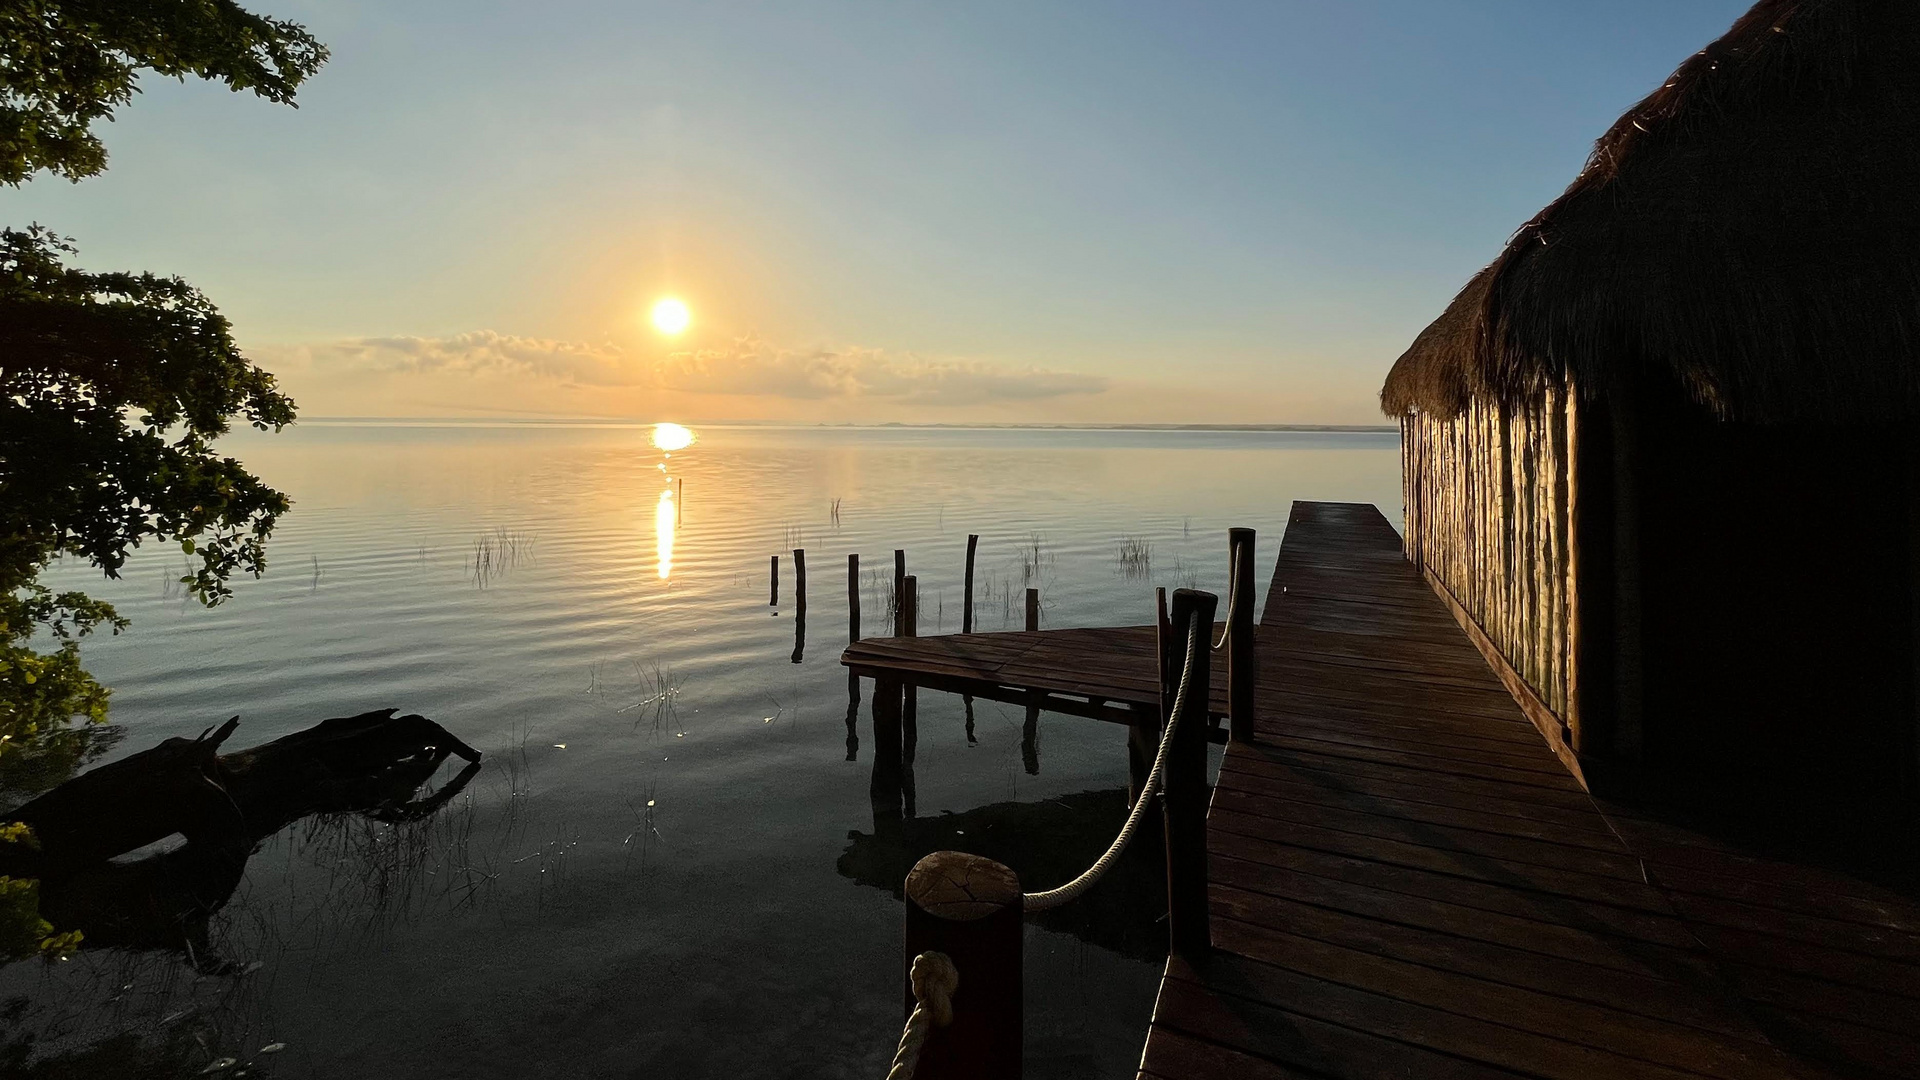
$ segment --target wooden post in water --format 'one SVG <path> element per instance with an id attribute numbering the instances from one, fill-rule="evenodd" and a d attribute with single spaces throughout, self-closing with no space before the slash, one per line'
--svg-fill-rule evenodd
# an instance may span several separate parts
<path id="1" fill-rule="evenodd" d="M 807 605 L 805 556 L 803 549 L 793 549 L 792 553 L 794 562 L 796 611 L 798 618 L 805 619 Z"/>
<path id="2" fill-rule="evenodd" d="M 848 556 L 847 591 L 849 614 L 849 643 L 857 643 L 861 638 L 861 601 L 859 577 L 859 555 L 855 553 Z"/>
<path id="3" fill-rule="evenodd" d="M 776 554 L 771 557 L 771 593 L 769 607 L 777 607 L 779 600 L 779 556 Z"/>
<path id="4" fill-rule="evenodd" d="M 1169 951 L 1192 963 L 1202 960 L 1211 948 L 1207 889 L 1208 873 L 1206 842 L 1208 688 L 1210 684 L 1210 633 L 1218 601 L 1213 594 L 1181 588 L 1173 594 L 1170 613 L 1171 631 L 1161 670 L 1163 721 L 1171 724 L 1178 686 L 1191 650 L 1191 673 L 1188 693 L 1164 768 L 1163 811 L 1168 891 Z M 1201 640 L 1189 651 L 1191 619 L 1198 617 Z"/>
<path id="5" fill-rule="evenodd" d="M 974 626 L 974 592 L 976 551 L 979 538 L 977 534 L 970 534 L 968 538 L 964 572 L 963 633 L 972 633 Z"/>
<path id="6" fill-rule="evenodd" d="M 1025 593 L 1025 630 L 1030 631 L 1037 631 L 1039 627 L 1040 608 L 1039 597 L 1039 590 L 1035 588 L 1028 588 Z"/>
<path id="7" fill-rule="evenodd" d="M 793 549 L 795 576 L 795 595 L 796 603 L 794 623 L 795 633 L 795 645 L 789 661 L 794 664 L 803 664 L 805 644 L 807 605 L 805 559 L 803 549 Z"/>
<path id="8" fill-rule="evenodd" d="M 904 626 L 902 594 L 905 586 L 906 566 L 905 552 L 901 549 L 895 549 L 894 555 L 893 598 L 894 636 L 904 636 Z"/>
<path id="9" fill-rule="evenodd" d="M 678 478 L 676 482 L 675 515 L 675 525 L 677 529 L 682 522 L 684 503 L 684 478 Z"/>
<path id="10" fill-rule="evenodd" d="M 910 974 L 914 957 L 930 950 L 950 957 L 958 977 L 950 1026 L 930 1028 L 914 1075 L 920 1080 L 1018 1080 L 1022 1073 L 1023 1031 L 1023 900 L 1019 881 L 1014 871 L 985 857 L 944 850 L 922 858 L 907 875 L 905 924 L 906 1014 L 914 1008 Z"/>
<path id="11" fill-rule="evenodd" d="M 1227 631 L 1228 719 L 1230 738 L 1237 742 L 1253 742 L 1255 723 L 1255 688 L 1257 681 L 1257 658 L 1254 646 L 1254 618 L 1255 532 L 1251 527 L 1229 529 L 1231 561 L 1230 623 Z"/>

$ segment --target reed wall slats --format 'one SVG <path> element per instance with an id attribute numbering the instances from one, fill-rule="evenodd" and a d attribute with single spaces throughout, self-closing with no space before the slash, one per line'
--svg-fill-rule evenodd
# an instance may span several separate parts
<path id="1" fill-rule="evenodd" d="M 1571 441 L 1574 419 L 1569 395 L 1556 388 L 1525 408 L 1475 401 L 1455 418 L 1443 419 L 1416 412 L 1401 418 L 1406 555 L 1417 565 L 1431 571 L 1475 621 L 1540 700 L 1566 725 L 1574 680 L 1575 604 L 1570 592 L 1572 564 Z"/>

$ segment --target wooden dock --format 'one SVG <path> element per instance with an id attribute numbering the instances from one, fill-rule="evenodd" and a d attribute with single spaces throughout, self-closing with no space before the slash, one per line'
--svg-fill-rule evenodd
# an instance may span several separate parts
<path id="1" fill-rule="evenodd" d="M 1920 1076 L 1920 904 L 1837 874 L 1758 856 L 1594 800 L 1543 739 L 1440 600 L 1401 555 L 1399 536 L 1371 505 L 1299 503 L 1293 511 L 1260 625 L 1257 741 L 1227 746 L 1207 822 L 1213 950 L 1202 962 L 1169 959 L 1142 1059 L 1141 1077 L 1352 1077 L 1721 1078 Z M 846 656 L 855 669 L 966 692 L 1055 697 L 1110 720 L 1157 703 L 1151 628 L 860 642 Z"/>

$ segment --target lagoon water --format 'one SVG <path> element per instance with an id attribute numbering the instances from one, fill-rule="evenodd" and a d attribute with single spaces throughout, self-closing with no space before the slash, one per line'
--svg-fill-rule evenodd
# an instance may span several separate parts
<path id="1" fill-rule="evenodd" d="M 212 947 L 244 973 L 199 977 L 179 954 L 85 951 L 68 963 L 0 968 L 0 997 L 27 999 L 6 1034 L 60 1052 L 131 1032 L 199 1064 L 226 1056 L 276 1077 L 880 1077 L 901 1023 L 899 876 L 924 849 L 977 848 L 1007 859 L 1031 888 L 1058 884 L 1109 839 L 1123 812 L 1126 760 L 1122 730 L 1090 720 L 1043 715 L 1036 744 L 1023 747 L 1023 709 L 978 701 L 971 736 L 958 698 L 921 691 L 913 821 L 877 824 L 868 801 L 869 719 L 847 728 L 847 553 L 862 555 L 865 632 L 884 633 L 892 550 L 902 548 L 920 582 L 922 634 L 958 631 L 966 535 L 979 533 L 979 629 L 1019 629 L 1023 588 L 1039 586 L 1045 627 L 1147 623 L 1155 585 L 1224 588 L 1228 526 L 1257 528 L 1262 587 L 1292 499 L 1371 500 L 1398 520 L 1397 437 L 1389 433 L 699 427 L 694 445 L 667 455 L 643 425 L 308 422 L 279 435 L 235 434 L 227 449 L 297 501 L 270 544 L 270 572 L 212 611 L 179 596 L 180 552 L 145 549 L 116 583 L 70 566 L 55 578 L 116 602 L 133 629 L 85 647 L 89 667 L 111 687 L 121 755 L 240 716 L 232 750 L 369 708 L 422 712 L 486 754 L 479 771 L 432 817 L 394 826 L 354 815 L 308 818 L 263 844 L 212 929 Z M 1029 1078 L 1132 1075 L 1158 983 L 1150 857 L 1132 866 L 1141 903 L 1094 902 L 1089 914 L 1029 925 L 1025 947 Z M 789 551 L 806 549 L 811 609 L 797 663 Z M 769 557 L 782 556 L 781 605 L 769 605 Z"/>

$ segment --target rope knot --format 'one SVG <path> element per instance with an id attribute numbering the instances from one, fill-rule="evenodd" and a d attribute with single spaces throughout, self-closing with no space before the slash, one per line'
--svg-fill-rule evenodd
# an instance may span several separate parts
<path id="1" fill-rule="evenodd" d="M 951 996 L 957 991 L 959 976 L 950 958 L 942 953 L 930 951 L 919 954 L 912 963 L 910 977 L 913 995 L 917 1003 L 927 1008 L 935 1025 L 944 1027 L 952 1022 Z"/>

